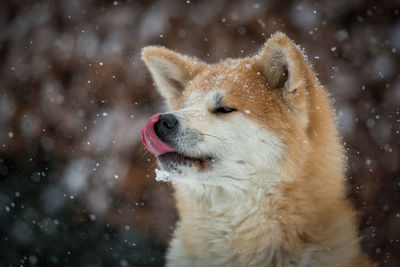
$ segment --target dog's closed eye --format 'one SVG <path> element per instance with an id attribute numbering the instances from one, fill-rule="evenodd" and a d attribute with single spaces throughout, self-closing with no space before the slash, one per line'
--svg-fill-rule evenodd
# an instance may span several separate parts
<path id="1" fill-rule="evenodd" d="M 238 110 L 236 109 L 231 107 L 223 106 L 225 107 L 220 107 L 213 110 L 214 115 L 215 114 L 230 113 Z"/>

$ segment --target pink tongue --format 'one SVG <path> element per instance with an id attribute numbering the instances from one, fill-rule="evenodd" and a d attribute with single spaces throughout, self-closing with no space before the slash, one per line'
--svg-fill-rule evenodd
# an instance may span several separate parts
<path id="1" fill-rule="evenodd" d="M 161 115 L 161 113 L 160 113 L 153 115 L 148 121 L 145 126 L 141 131 L 142 141 L 146 148 L 153 154 L 157 156 L 167 153 L 176 152 L 175 150 L 168 145 L 161 141 L 157 136 L 154 129 L 154 125 L 159 119 Z"/>

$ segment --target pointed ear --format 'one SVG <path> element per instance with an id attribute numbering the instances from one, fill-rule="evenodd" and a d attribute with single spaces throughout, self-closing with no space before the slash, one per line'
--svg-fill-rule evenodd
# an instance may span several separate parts
<path id="1" fill-rule="evenodd" d="M 279 90 L 283 97 L 290 97 L 292 96 L 300 89 L 306 85 L 306 79 L 309 72 L 309 67 L 302 53 L 285 34 L 279 32 L 272 35 L 263 48 L 257 56 L 257 60 L 260 67 L 267 80 L 269 88 L 272 89 Z"/>
<path id="2" fill-rule="evenodd" d="M 203 65 L 199 60 L 178 54 L 172 51 L 162 47 L 153 46 L 149 46 L 142 49 L 142 58 L 149 69 L 161 95 L 166 99 L 170 108 L 176 106 L 178 98 L 180 97 L 188 82 L 196 75 Z"/>
<path id="3" fill-rule="evenodd" d="M 293 110 L 296 121 L 298 121 L 304 129 L 307 127 L 309 119 L 309 100 L 308 96 L 311 89 L 320 86 L 310 65 L 301 51 L 285 34 L 279 32 L 272 35 L 258 55 L 256 57 L 259 66 L 267 80 L 268 86 L 271 90 L 275 90 L 280 94 L 284 101 L 289 106 L 289 110 Z"/>

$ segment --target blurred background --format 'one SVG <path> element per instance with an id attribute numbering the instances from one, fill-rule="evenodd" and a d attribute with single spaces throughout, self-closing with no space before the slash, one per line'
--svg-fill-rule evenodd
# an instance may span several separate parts
<path id="1" fill-rule="evenodd" d="M 179 52 L 196 56 L 207 62 L 214 62 L 227 57 L 241 57 L 254 54 L 272 33 L 278 30 L 284 32 L 305 50 L 321 81 L 332 95 L 348 159 L 348 195 L 358 212 L 363 249 L 382 266 L 400 266 L 400 13 L 400 3 L 395 1 L 336 0 L 332 1 L 225 1 L 215 0 L 147 1 L 109 1 L 75 0 L 39 1 L 2 0 L 0 7 L 0 266 L 163 266 L 167 243 L 177 218 L 171 188 L 154 180 L 155 160 L 140 142 L 140 130 L 149 116 L 165 108 L 140 57 L 140 48 L 152 44 L 163 45 Z"/>

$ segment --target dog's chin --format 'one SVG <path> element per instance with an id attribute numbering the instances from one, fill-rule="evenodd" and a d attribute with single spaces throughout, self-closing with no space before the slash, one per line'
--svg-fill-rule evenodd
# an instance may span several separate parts
<path id="1" fill-rule="evenodd" d="M 214 160 L 213 158 L 207 156 L 201 157 L 193 157 L 187 156 L 181 153 L 175 152 L 171 152 L 173 153 L 168 153 L 158 156 L 159 162 L 163 170 L 170 171 L 180 172 L 181 168 L 183 167 L 196 168 L 200 171 L 205 171 L 211 168 L 213 164 Z"/>

